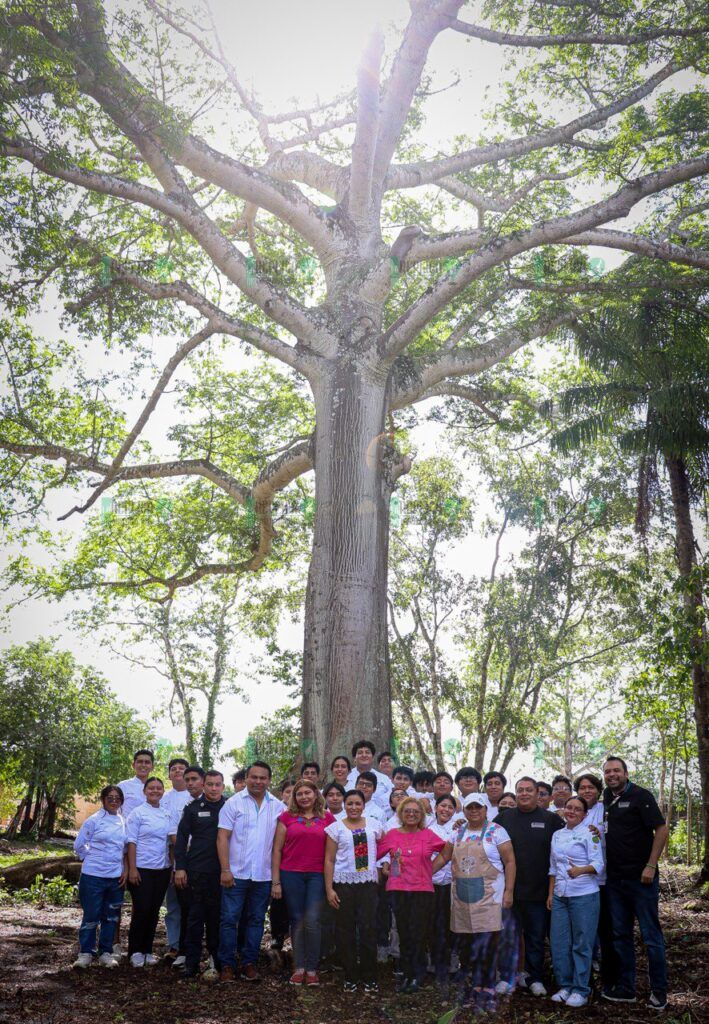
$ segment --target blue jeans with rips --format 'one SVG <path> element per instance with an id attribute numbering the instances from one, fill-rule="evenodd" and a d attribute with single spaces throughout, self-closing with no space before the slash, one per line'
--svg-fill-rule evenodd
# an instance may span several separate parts
<path id="1" fill-rule="evenodd" d="M 119 884 L 119 878 L 106 878 L 82 873 L 79 882 L 79 897 L 83 912 L 79 933 L 80 952 L 92 954 L 96 953 L 96 941 L 97 931 L 100 926 L 99 943 L 99 954 L 112 953 L 115 930 L 120 917 L 120 910 L 123 900 L 123 889 Z"/>

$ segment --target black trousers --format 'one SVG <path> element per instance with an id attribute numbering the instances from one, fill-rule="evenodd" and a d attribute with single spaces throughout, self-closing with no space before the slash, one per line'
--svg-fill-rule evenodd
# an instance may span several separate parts
<path id="1" fill-rule="evenodd" d="M 128 945 L 129 956 L 135 953 L 151 954 L 160 909 L 171 877 L 171 868 L 162 869 L 138 868 L 141 878 L 140 884 L 136 885 L 129 883 L 128 887 L 132 898 L 132 909 Z"/>
<path id="2" fill-rule="evenodd" d="M 275 900 L 271 900 L 269 907 L 269 915 L 271 938 L 271 946 L 276 949 L 281 950 L 288 935 L 290 925 L 286 902 L 284 898 Z"/>
<path id="3" fill-rule="evenodd" d="M 219 969 L 218 954 L 221 899 L 220 871 L 208 873 L 193 873 L 188 871 L 188 889 L 182 891 L 188 894 L 186 915 L 183 910 L 183 923 L 186 919 L 184 942 L 185 967 L 189 970 L 198 970 L 201 958 L 202 938 L 206 925 L 206 943 L 208 954 L 214 958 L 215 967 Z"/>
<path id="4" fill-rule="evenodd" d="M 430 934 L 430 943 L 431 961 L 436 970 L 436 977 L 439 982 L 448 977 L 451 950 L 450 939 L 451 883 L 443 885 L 434 885 L 434 899 L 433 922 Z"/>
<path id="5" fill-rule="evenodd" d="M 400 968 L 404 979 L 423 981 L 426 969 L 426 950 L 428 946 L 435 901 L 434 892 L 402 891 L 392 891 L 393 907 L 399 936 L 400 952 Z"/>
<path id="6" fill-rule="evenodd" d="M 618 983 L 618 957 L 613 940 L 613 931 L 606 889 L 606 885 L 601 885 L 599 889 L 600 893 L 600 909 L 598 929 L 598 936 L 601 953 L 601 981 L 603 990 L 610 990 Z"/>
<path id="7" fill-rule="evenodd" d="M 376 942 L 377 938 L 377 912 L 379 897 L 378 883 L 373 881 L 358 883 L 335 883 L 334 888 L 340 900 L 340 907 L 335 913 L 337 955 L 344 970 L 345 982 L 376 982 L 377 970 Z"/>
<path id="8" fill-rule="evenodd" d="M 389 895 L 386 890 L 387 878 L 382 878 L 378 883 L 377 930 L 377 946 L 388 947 L 390 943 L 391 923 L 391 903 Z"/>

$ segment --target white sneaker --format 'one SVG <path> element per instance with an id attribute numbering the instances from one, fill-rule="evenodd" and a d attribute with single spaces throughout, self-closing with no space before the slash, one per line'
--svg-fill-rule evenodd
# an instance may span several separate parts
<path id="1" fill-rule="evenodd" d="M 183 966 L 186 962 L 186 958 L 184 955 L 180 955 L 174 959 L 172 966 L 174 968 L 178 968 Z"/>
<path id="2" fill-rule="evenodd" d="M 79 954 L 76 960 L 73 964 L 73 968 L 77 968 L 86 969 L 91 965 L 93 958 L 92 954 L 88 953 L 79 953 Z"/>
<path id="3" fill-rule="evenodd" d="M 588 999 L 577 992 L 571 993 L 566 1001 L 567 1006 L 576 1008 L 584 1006 L 588 1003 Z"/>
<path id="4" fill-rule="evenodd" d="M 519 988 L 526 989 L 528 986 L 528 980 L 529 974 L 525 971 L 520 971 L 517 976 L 517 985 Z"/>
<path id="5" fill-rule="evenodd" d="M 511 990 L 511 985 L 506 981 L 502 980 L 497 983 L 495 990 L 496 994 L 504 996 L 509 994 Z"/>
<path id="6" fill-rule="evenodd" d="M 151 953 L 145 955 L 145 966 L 155 966 L 158 962 L 158 957 Z"/>
<path id="7" fill-rule="evenodd" d="M 529 990 L 532 995 L 539 997 L 547 995 L 547 991 L 543 983 L 539 982 L 534 982 L 529 986 Z"/>
<path id="8" fill-rule="evenodd" d="M 119 959 L 126 955 L 119 943 L 114 944 L 112 952 L 114 957 Z"/>
<path id="9" fill-rule="evenodd" d="M 104 952 L 99 958 L 98 962 L 100 966 L 108 968 L 114 968 L 118 966 L 118 962 L 112 953 Z"/>
<path id="10" fill-rule="evenodd" d="M 130 962 L 131 966 L 137 968 L 141 968 L 145 966 L 146 959 L 145 954 L 140 953 L 136 953 L 132 954 L 130 958 Z"/>
<path id="11" fill-rule="evenodd" d="M 218 980 L 219 974 L 216 969 L 213 965 L 209 965 L 202 974 L 201 976 L 203 980 L 210 981 Z"/>
<path id="12" fill-rule="evenodd" d="M 555 993 L 551 996 L 551 1000 L 555 1002 L 563 1002 L 565 1003 L 571 994 L 568 989 L 562 988 Z"/>

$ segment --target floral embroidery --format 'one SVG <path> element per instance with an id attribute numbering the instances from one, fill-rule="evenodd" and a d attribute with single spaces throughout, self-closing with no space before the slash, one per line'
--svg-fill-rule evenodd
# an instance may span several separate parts
<path id="1" fill-rule="evenodd" d="M 352 830 L 352 838 L 354 846 L 355 869 L 359 872 L 369 870 L 368 843 L 366 829 L 360 829 Z"/>

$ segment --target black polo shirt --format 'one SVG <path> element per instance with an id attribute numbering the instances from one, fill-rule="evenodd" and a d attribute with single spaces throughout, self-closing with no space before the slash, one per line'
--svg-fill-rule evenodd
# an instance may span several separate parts
<path id="1" fill-rule="evenodd" d="M 511 838 L 516 864 L 516 879 L 514 893 L 514 901 L 547 901 L 549 882 L 550 851 L 553 832 L 564 827 L 564 823 L 559 815 L 537 807 L 534 811 L 526 812 L 516 808 L 505 809 L 496 816 L 495 823 L 507 831 Z"/>
<path id="2" fill-rule="evenodd" d="M 186 870 L 191 873 L 210 873 L 221 871 L 216 847 L 219 813 L 225 802 L 224 796 L 217 801 L 208 801 L 203 794 L 185 807 L 178 826 L 175 844 L 175 869 Z"/>
<path id="3" fill-rule="evenodd" d="M 630 782 L 618 797 L 607 787 L 603 793 L 607 868 L 608 879 L 639 880 L 643 870 L 649 860 L 656 828 L 666 823 L 652 793 Z"/>

